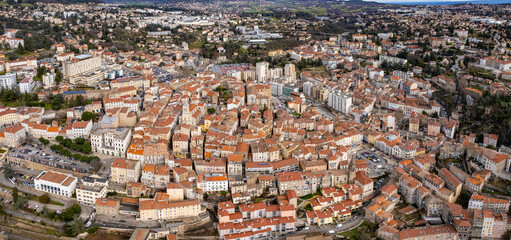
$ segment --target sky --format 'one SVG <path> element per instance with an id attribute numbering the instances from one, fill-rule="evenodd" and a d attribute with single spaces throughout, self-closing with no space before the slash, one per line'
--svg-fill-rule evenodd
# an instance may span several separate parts
<path id="1" fill-rule="evenodd" d="M 371 1 L 383 3 L 388 3 L 397 2 L 401 3 L 406 2 L 424 2 L 424 0 L 368 0 L 366 1 Z M 425 0 L 428 2 L 462 2 L 472 1 L 470 0 Z"/>

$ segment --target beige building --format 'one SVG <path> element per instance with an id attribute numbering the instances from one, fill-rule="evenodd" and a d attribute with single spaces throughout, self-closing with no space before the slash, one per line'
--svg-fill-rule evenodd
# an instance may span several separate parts
<path id="1" fill-rule="evenodd" d="M 80 55 L 71 59 L 70 61 L 63 63 L 63 76 L 66 77 L 73 77 L 78 75 L 84 73 L 94 70 L 100 67 L 101 67 L 101 56 Z"/>
<path id="2" fill-rule="evenodd" d="M 169 201 L 169 195 L 164 193 L 157 193 L 154 199 L 140 199 L 139 201 L 140 221 L 160 220 L 173 219 L 185 217 L 194 217 L 198 216 L 201 212 L 201 206 L 199 200 Z"/>
<path id="3" fill-rule="evenodd" d="M 184 200 L 184 188 L 178 183 L 167 183 L 167 190 L 166 190 L 169 197 L 169 201 L 180 201 Z"/>
<path id="4" fill-rule="evenodd" d="M 119 214 L 120 202 L 120 201 L 112 199 L 102 198 L 100 198 L 96 200 L 95 204 L 96 210 L 96 214 L 115 216 Z"/>
<path id="5" fill-rule="evenodd" d="M 97 199 L 105 197 L 107 192 L 108 183 L 108 179 L 104 179 L 84 176 L 81 181 L 77 185 L 76 190 L 76 198 L 78 203 L 87 205 L 91 206 L 95 204 Z"/>
<path id="6" fill-rule="evenodd" d="M 140 175 L 141 169 L 139 161 L 131 160 L 121 158 L 117 158 L 112 161 L 111 169 L 110 180 L 115 183 L 125 184 L 129 182 L 138 182 Z"/>
<path id="7" fill-rule="evenodd" d="M 20 126 L 14 125 L 16 126 L 12 126 L 6 127 L 3 133 L 0 133 L 0 143 L 2 143 L 10 147 L 16 147 L 20 146 L 25 139 L 26 138 L 26 134 L 25 129 L 21 126 Z"/>

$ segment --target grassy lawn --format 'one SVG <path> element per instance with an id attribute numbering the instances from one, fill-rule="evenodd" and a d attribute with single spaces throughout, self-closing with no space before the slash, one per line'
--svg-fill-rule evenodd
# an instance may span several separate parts
<path id="1" fill-rule="evenodd" d="M 261 202 L 265 200 L 264 198 L 257 198 L 253 201 L 256 202 Z"/>
<path id="2" fill-rule="evenodd" d="M 201 40 L 196 42 L 195 42 L 189 45 L 189 49 L 199 49 L 203 47 L 205 45 L 205 41 Z"/>
<path id="3" fill-rule="evenodd" d="M 307 200 L 308 200 L 314 197 L 316 195 L 312 194 L 309 194 L 305 195 L 301 197 L 300 198 L 300 199 Z"/>
<path id="4" fill-rule="evenodd" d="M 24 7 L 30 7 L 33 5 L 29 3 L 21 3 L 21 6 Z"/>
<path id="5" fill-rule="evenodd" d="M 361 239 L 360 236 L 361 229 L 367 229 L 369 232 L 372 238 L 376 237 L 376 233 L 375 231 L 377 228 L 376 224 L 370 222 L 364 221 L 360 226 L 356 228 L 346 232 L 340 233 L 337 234 L 340 235 L 341 235 L 349 239 Z"/>
<path id="6" fill-rule="evenodd" d="M 0 149 L 0 153 L 5 153 L 7 151 L 4 149 Z"/>
<path id="7" fill-rule="evenodd" d="M 10 5 L 6 2 L 0 2 L 0 6 L 8 6 Z"/>
<path id="8" fill-rule="evenodd" d="M 58 206 L 64 206 L 64 204 L 62 203 L 51 200 L 50 200 L 49 204 L 50 204 Z M 34 195 L 29 199 L 35 201 L 39 201 L 39 200 L 38 196 Z"/>

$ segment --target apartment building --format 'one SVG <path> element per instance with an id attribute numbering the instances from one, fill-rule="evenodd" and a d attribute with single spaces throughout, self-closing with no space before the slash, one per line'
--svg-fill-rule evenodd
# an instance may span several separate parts
<path id="1" fill-rule="evenodd" d="M 228 179 L 226 174 L 199 174 L 197 180 L 197 187 L 201 189 L 206 192 L 213 192 L 228 191 Z"/>
<path id="2" fill-rule="evenodd" d="M 277 185 L 280 195 L 285 194 L 289 190 L 294 190 L 298 196 L 303 196 L 314 192 L 317 188 L 317 183 L 315 177 L 312 176 L 312 172 L 308 177 L 309 173 L 299 172 L 282 172 L 276 174 L 277 181 Z"/>
<path id="3" fill-rule="evenodd" d="M 78 183 L 76 187 L 76 198 L 78 203 L 91 206 L 95 204 L 97 199 L 105 197 L 107 193 L 108 179 L 97 178 L 93 177 L 84 176 Z"/>
<path id="4" fill-rule="evenodd" d="M 115 183 L 124 184 L 131 182 L 138 182 L 140 175 L 141 169 L 140 162 L 135 160 L 131 160 L 120 158 L 116 158 L 111 165 L 111 169 L 110 180 Z"/>
<path id="5" fill-rule="evenodd" d="M 95 202 L 94 207 L 95 205 L 96 210 L 96 214 L 107 215 L 112 216 L 116 216 L 119 214 L 120 202 L 119 200 L 104 198 L 98 198 Z"/>
<path id="6" fill-rule="evenodd" d="M 69 77 L 73 77 L 96 69 L 100 67 L 101 67 L 101 56 L 81 55 L 79 55 L 74 57 L 69 61 L 63 63 L 63 75 L 65 78 Z"/>
<path id="7" fill-rule="evenodd" d="M 0 134 L 0 143 L 2 143 L 10 147 L 17 147 L 21 146 L 21 145 L 26 138 L 26 134 L 25 130 L 22 126 L 16 125 L 12 126 L 10 126 L 5 128 L 3 134 L 1 131 Z"/>
<path id="8" fill-rule="evenodd" d="M 53 194 L 59 195 L 67 197 L 71 197 L 75 190 L 76 185 L 78 181 L 76 178 L 69 174 L 65 174 L 49 171 L 42 171 L 34 180 L 34 185 L 36 190 L 47 192 Z"/>
<path id="9" fill-rule="evenodd" d="M 157 193 L 154 199 L 143 199 L 139 200 L 140 221 L 161 220 L 174 219 L 184 217 L 196 217 L 202 212 L 200 202 L 199 200 L 170 201 L 168 199 L 168 195 L 164 193 Z"/>
<path id="10" fill-rule="evenodd" d="M 149 164 L 145 164 L 142 170 L 142 174 L 140 179 L 143 184 L 159 189 L 164 189 L 166 185 L 170 180 L 170 171 L 169 166 L 159 165 Z"/>
<path id="11" fill-rule="evenodd" d="M 0 88 L 10 89 L 14 88 L 17 84 L 16 74 L 14 73 L 7 73 L 4 75 L 0 75 Z"/>
<path id="12" fill-rule="evenodd" d="M 509 200 L 499 199 L 491 197 L 485 196 L 475 193 L 471 196 L 471 197 L 469 201 L 468 208 L 468 210 L 490 210 L 497 213 L 508 212 L 509 210 L 510 202 Z"/>
<path id="13" fill-rule="evenodd" d="M 451 225 L 440 225 L 436 226 L 432 226 L 408 229 L 403 230 L 396 234 L 396 239 L 403 240 L 421 240 L 442 239 L 457 240 L 458 238 L 456 229 Z"/>
<path id="14" fill-rule="evenodd" d="M 94 152 L 117 157 L 125 157 L 131 138 L 132 132 L 131 128 L 106 129 L 102 128 L 98 128 L 90 133 L 92 149 Z"/>

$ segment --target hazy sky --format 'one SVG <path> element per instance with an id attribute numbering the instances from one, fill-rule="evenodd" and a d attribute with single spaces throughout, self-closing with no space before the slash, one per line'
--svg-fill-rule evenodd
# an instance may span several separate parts
<path id="1" fill-rule="evenodd" d="M 381 2 L 383 3 L 398 2 L 402 3 L 405 2 L 424 2 L 424 0 L 366 0 L 369 1 Z M 470 0 L 425 0 L 428 2 L 451 2 L 468 1 L 472 1 Z"/>

